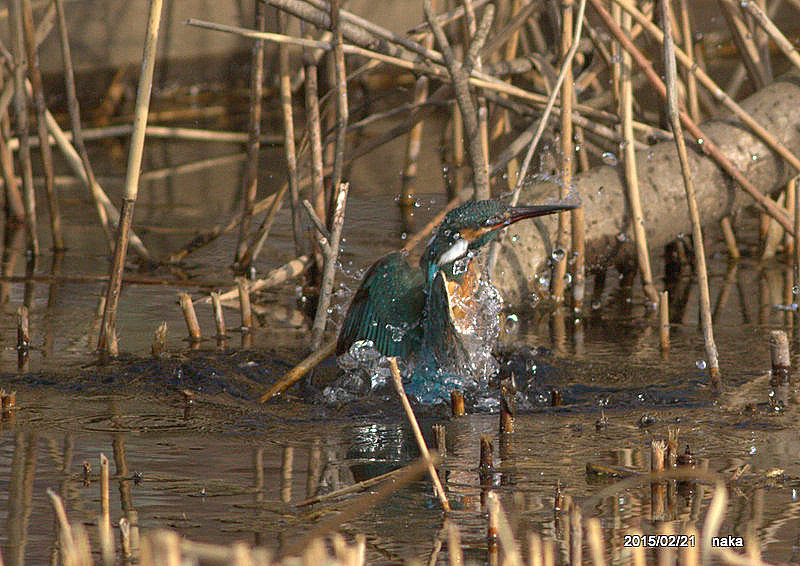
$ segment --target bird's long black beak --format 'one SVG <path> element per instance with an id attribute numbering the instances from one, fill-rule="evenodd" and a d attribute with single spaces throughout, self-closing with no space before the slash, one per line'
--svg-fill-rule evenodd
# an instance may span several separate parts
<path id="1" fill-rule="evenodd" d="M 552 214 L 558 212 L 575 209 L 583 206 L 579 201 L 567 202 L 562 202 L 557 203 L 541 205 L 514 207 L 510 209 L 510 214 L 504 220 L 496 226 L 497 229 L 505 227 L 521 220 Z"/>

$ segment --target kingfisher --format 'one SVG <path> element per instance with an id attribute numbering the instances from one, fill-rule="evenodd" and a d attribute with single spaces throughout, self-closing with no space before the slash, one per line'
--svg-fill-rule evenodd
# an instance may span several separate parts
<path id="1" fill-rule="evenodd" d="M 480 370 L 474 366 L 490 355 L 499 330 L 499 316 L 503 302 L 495 288 L 480 277 L 476 259 L 481 249 L 498 235 L 503 228 L 522 220 L 577 208 L 580 203 L 564 202 L 533 206 L 512 207 L 497 200 L 469 201 L 449 212 L 435 231 L 419 261 L 419 267 L 411 266 L 404 251 L 392 252 L 376 261 L 367 271 L 351 302 L 340 331 L 337 344 L 337 356 L 344 355 L 356 343 L 365 344 L 368 340 L 373 348 L 385 356 L 394 356 L 415 366 L 415 374 L 423 368 L 423 381 L 444 375 L 452 376 Z M 488 352 L 485 356 L 475 356 L 476 349 Z"/>

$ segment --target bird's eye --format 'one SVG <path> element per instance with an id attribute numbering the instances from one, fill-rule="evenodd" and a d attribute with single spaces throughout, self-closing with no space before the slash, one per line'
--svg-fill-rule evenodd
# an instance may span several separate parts
<path id="1" fill-rule="evenodd" d="M 436 263 L 440 266 L 442 266 L 452 262 L 464 256 L 468 250 L 469 245 L 466 239 L 462 238 L 458 238 L 444 253 L 441 254 Z"/>

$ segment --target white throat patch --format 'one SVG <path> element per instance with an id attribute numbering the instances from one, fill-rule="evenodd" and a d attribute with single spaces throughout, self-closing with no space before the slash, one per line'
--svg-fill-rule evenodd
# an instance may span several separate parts
<path id="1" fill-rule="evenodd" d="M 458 259 L 466 254 L 469 245 L 466 239 L 460 237 L 455 243 L 438 258 L 437 263 L 441 267 Z"/>

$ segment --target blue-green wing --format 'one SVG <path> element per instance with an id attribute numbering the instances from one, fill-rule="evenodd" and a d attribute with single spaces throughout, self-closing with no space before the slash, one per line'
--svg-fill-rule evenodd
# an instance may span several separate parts
<path id="1" fill-rule="evenodd" d="M 423 274 L 419 269 L 411 266 L 402 252 L 393 252 L 378 260 L 368 271 L 352 300 L 340 331 L 337 346 L 337 355 L 344 354 L 356 341 L 371 340 L 378 351 L 387 356 L 396 356 L 407 359 L 418 349 L 422 339 L 422 319 L 425 301 Z"/>

